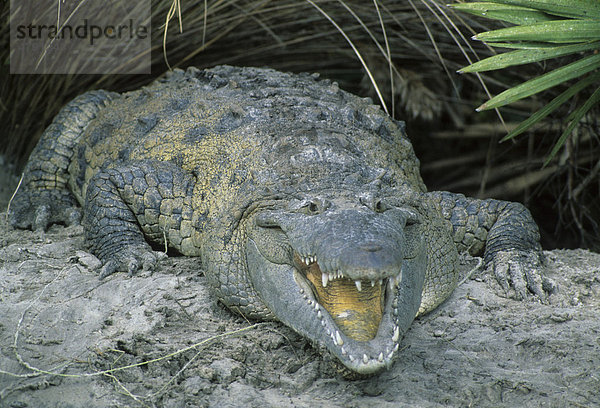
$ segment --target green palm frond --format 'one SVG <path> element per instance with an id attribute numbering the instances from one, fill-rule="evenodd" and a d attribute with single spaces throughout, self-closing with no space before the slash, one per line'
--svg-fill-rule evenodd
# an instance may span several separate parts
<path id="1" fill-rule="evenodd" d="M 590 89 L 595 90 L 589 98 L 572 112 L 567 119 L 568 124 L 546 160 L 545 165 L 556 155 L 574 129 L 590 110 L 600 102 L 600 0 L 485 0 L 484 1 L 452 4 L 453 8 L 468 13 L 506 22 L 514 25 L 509 27 L 477 34 L 473 38 L 484 42 L 493 47 L 513 49 L 504 53 L 490 57 L 461 69 L 460 73 L 480 72 L 499 69 L 571 55 L 572 62 L 506 90 L 492 98 L 480 106 L 477 111 L 497 108 L 538 93 L 573 79 L 580 80 L 539 110 L 509 133 L 503 140 L 508 140 L 524 132 L 582 91 Z"/>

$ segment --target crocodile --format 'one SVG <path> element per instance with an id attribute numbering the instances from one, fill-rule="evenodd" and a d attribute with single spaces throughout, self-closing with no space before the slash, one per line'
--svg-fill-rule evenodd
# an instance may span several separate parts
<path id="1" fill-rule="evenodd" d="M 399 354 L 399 344 L 415 317 L 439 306 L 457 286 L 459 253 L 479 254 L 503 287 L 515 297 L 546 299 L 552 289 L 543 276 L 543 255 L 535 222 L 523 204 L 491 199 L 477 199 L 447 192 L 428 192 L 419 174 L 419 164 L 402 122 L 388 116 L 368 98 L 361 98 L 314 74 L 289 74 L 266 68 L 220 66 L 210 69 L 174 70 L 146 87 L 121 94 L 99 90 L 84 93 L 65 106 L 45 131 L 25 166 L 22 182 L 7 213 L 12 226 L 44 231 L 52 224 L 82 224 L 88 249 L 101 260 L 101 279 L 119 271 L 130 273 L 157 268 L 167 246 L 172 253 L 198 258 L 198 270 L 203 272 L 215 298 L 229 309 L 252 319 L 280 321 L 311 341 L 319 349 L 332 354 L 349 372 L 368 375 L 389 367 Z"/>

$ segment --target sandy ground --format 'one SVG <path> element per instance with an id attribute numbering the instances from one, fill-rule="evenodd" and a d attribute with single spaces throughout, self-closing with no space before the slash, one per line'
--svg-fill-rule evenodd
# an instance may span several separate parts
<path id="1" fill-rule="evenodd" d="M 204 276 L 193 258 L 171 257 L 162 261 L 157 271 L 133 277 L 118 273 L 100 282 L 97 276 L 98 259 L 86 252 L 81 227 L 54 226 L 45 234 L 10 229 L 2 211 L 0 219 L 0 407 L 234 407 L 591 407 L 600 405 L 600 255 L 581 250 L 546 252 L 548 261 L 547 273 L 560 287 L 548 304 L 506 298 L 493 278 L 478 269 L 458 288 L 450 299 L 433 312 L 416 320 L 403 340 L 398 360 L 391 369 L 371 378 L 350 380 L 341 376 L 329 356 L 321 354 L 304 339 L 280 324 L 248 322 L 226 310 L 210 297 Z M 6 205 L 15 179 L 0 165 L 0 205 Z M 470 258 L 461 265 L 464 274 L 473 269 L 478 260 Z"/>

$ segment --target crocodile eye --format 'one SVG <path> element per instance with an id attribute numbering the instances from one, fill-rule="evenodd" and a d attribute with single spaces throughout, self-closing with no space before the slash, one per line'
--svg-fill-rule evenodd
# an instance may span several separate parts
<path id="1" fill-rule="evenodd" d="M 320 202 L 311 200 L 306 202 L 302 209 L 305 214 L 311 215 L 315 215 L 320 213 L 324 210 L 324 206 Z"/>
<path id="2" fill-rule="evenodd" d="M 323 212 L 328 209 L 331 205 L 330 201 L 326 199 L 318 197 L 303 197 L 291 201 L 288 206 L 288 210 L 291 211 L 308 215 L 314 215 L 319 214 Z"/>
<path id="3" fill-rule="evenodd" d="M 365 206 L 369 208 L 377 213 L 381 213 L 386 211 L 390 209 L 390 206 L 385 203 L 382 199 L 369 196 L 371 197 L 365 197 L 361 198 L 360 202 Z"/>
<path id="4" fill-rule="evenodd" d="M 330 204 L 328 200 L 317 198 L 309 199 L 304 202 L 300 209 L 304 213 L 308 215 L 314 215 L 319 214 L 323 212 L 328 208 Z"/>
<path id="5" fill-rule="evenodd" d="M 389 209 L 390 207 L 385 201 L 380 198 L 376 197 L 370 192 L 362 194 L 359 198 L 360 203 L 372 210 L 378 213 L 382 213 Z"/>

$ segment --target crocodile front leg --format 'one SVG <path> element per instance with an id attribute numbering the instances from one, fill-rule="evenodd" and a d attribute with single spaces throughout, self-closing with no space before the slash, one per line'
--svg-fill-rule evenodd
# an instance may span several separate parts
<path id="1" fill-rule="evenodd" d="M 485 266 L 492 269 L 501 286 L 508 294 L 511 285 L 516 298 L 522 299 L 528 296 L 528 290 L 541 300 L 557 289 L 552 281 L 541 274 L 544 261 L 538 228 L 526 207 L 519 203 L 490 199 L 473 199 L 460 194 L 445 192 L 431 192 L 431 196 L 439 205 L 443 215 L 452 224 L 454 241 L 460 252 L 467 252 L 472 255 L 483 255 Z"/>
<path id="2" fill-rule="evenodd" d="M 140 269 L 153 269 L 160 258 L 166 255 L 162 252 L 154 252 L 148 242 L 161 247 L 168 246 L 176 249 L 187 255 L 195 255 L 190 251 L 193 229 L 184 227 L 191 224 L 193 216 L 190 202 L 193 179 L 170 163 L 146 162 L 128 166 L 108 169 L 99 172 L 90 179 L 85 201 L 83 223 L 86 238 L 91 250 L 102 262 L 101 279 L 117 271 L 127 272 L 131 275 Z"/>

